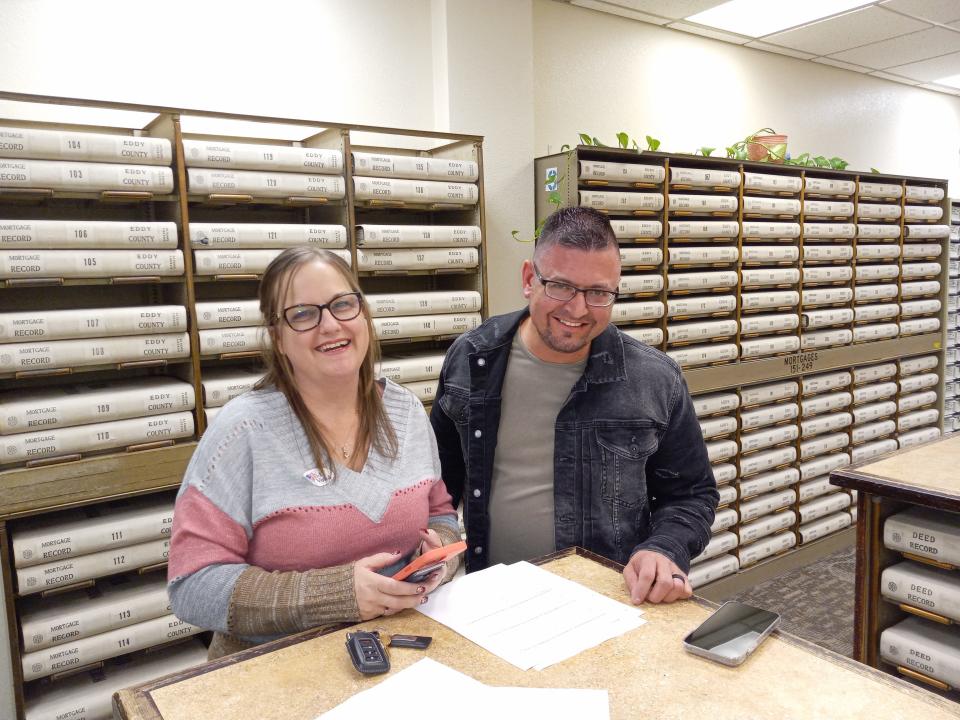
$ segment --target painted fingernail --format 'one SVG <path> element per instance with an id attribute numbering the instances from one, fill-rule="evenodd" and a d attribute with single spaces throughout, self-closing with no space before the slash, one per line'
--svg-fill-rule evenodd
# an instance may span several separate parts
<path id="1" fill-rule="evenodd" d="M 418 594 L 421 594 L 425 592 L 425 587 L 423 586 L 418 586 L 417 591 Z"/>
<path id="2" fill-rule="evenodd" d="M 420 600 L 420 604 L 426 604 L 429 598 L 430 597 L 425 596 Z"/>
<path id="3" fill-rule="evenodd" d="M 420 532 L 428 532 L 428 528 L 419 528 Z"/>

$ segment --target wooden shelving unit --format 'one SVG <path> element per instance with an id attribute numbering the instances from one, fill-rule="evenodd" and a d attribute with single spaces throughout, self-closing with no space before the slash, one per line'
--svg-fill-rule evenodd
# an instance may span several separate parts
<path id="1" fill-rule="evenodd" d="M 21 644 L 10 537 L 21 523 L 52 513 L 147 494 L 175 491 L 207 421 L 204 410 L 204 373 L 223 368 L 257 369 L 259 354 L 256 349 L 206 354 L 201 349 L 196 303 L 205 301 L 255 298 L 260 272 L 200 272 L 191 243 L 190 222 L 316 224 L 340 225 L 346 234 L 343 249 L 365 293 L 420 293 L 437 290 L 455 290 L 479 294 L 475 317 L 486 316 L 485 236 L 481 137 L 308 120 L 241 115 L 167 107 L 0 93 L 0 100 L 14 102 L 19 120 L 0 119 L 0 126 L 167 138 L 172 143 L 174 188 L 171 194 L 61 192 L 38 188 L 0 188 L 0 219 L 144 220 L 173 222 L 176 227 L 185 272 L 175 277 L 0 279 L 0 304 L 5 311 L 166 304 L 185 306 L 188 314 L 189 355 L 169 361 L 61 368 L 48 372 L 0 375 L 0 390 L 25 389 L 158 375 L 172 376 L 192 384 L 196 397 L 193 435 L 174 441 L 0 466 L 0 568 L 4 598 L 2 621 L 11 642 L 0 650 L 0 684 L 11 688 L 11 694 L 0 693 L 0 716 L 24 718 L 24 684 L 20 666 Z M 201 191 L 188 183 L 191 160 L 183 142 L 194 140 L 336 150 L 343 162 L 336 174 L 346 191 L 339 197 Z M 383 154 L 468 161 L 476 166 L 476 201 L 463 203 L 383 204 L 355 199 L 353 151 Z M 479 243 L 472 247 L 475 261 L 464 267 L 384 271 L 358 271 L 358 225 L 365 223 L 401 225 L 469 225 L 477 228 Z M 413 352 L 442 355 L 460 329 L 438 335 L 383 342 L 384 359 Z M 116 126 L 77 122 L 76 117 L 102 117 L 107 112 Z M 415 390 L 428 406 L 432 395 L 430 383 L 419 382 Z M 65 122 L 36 121 L 22 118 L 51 118 L 51 107 L 61 111 Z"/>
<path id="2" fill-rule="evenodd" d="M 944 180 L 808 168 L 707 157 L 582 146 L 534 160 L 537 223 L 559 207 L 591 206 L 609 215 L 626 259 L 639 248 L 659 249 L 663 261 L 639 269 L 624 261 L 620 303 L 658 303 L 641 322 L 614 311 L 614 322 L 630 335 L 671 355 L 681 366 L 694 400 L 723 396 L 727 399 L 700 417 L 721 485 L 721 509 L 727 510 L 714 538 L 737 556 L 722 569 L 705 574 L 706 583 L 744 566 L 743 582 L 728 577 L 724 585 L 748 583 L 750 574 L 770 574 L 770 566 L 790 567 L 789 554 L 836 546 L 821 533 L 850 538 L 842 526 L 856 523 L 855 495 L 828 511 L 836 527 L 815 529 L 810 523 L 826 518 L 810 501 L 831 497 L 826 472 L 809 462 L 822 458 L 850 464 L 852 458 L 897 448 L 897 438 L 918 428 L 943 429 L 945 364 L 944 341 L 948 318 L 949 230 L 950 207 Z M 743 400 L 755 387 L 794 382 L 797 391 L 746 408 Z M 796 414 L 744 427 L 744 414 L 796 404 Z M 769 478 L 774 491 L 741 494 L 742 481 Z M 930 368 L 901 363 L 904 358 L 929 358 Z M 923 373 L 939 376 L 934 388 L 917 380 Z M 753 502 L 744 522 L 741 500 Z M 771 508 L 756 516 L 758 500 Z M 777 530 L 757 529 L 762 520 Z"/>

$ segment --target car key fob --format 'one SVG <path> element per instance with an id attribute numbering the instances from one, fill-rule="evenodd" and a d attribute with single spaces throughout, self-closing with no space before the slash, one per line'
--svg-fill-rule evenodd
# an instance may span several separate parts
<path id="1" fill-rule="evenodd" d="M 390 661 L 377 632 L 359 631 L 346 634 L 346 646 L 351 660 L 356 670 L 364 674 L 381 674 L 390 671 Z"/>

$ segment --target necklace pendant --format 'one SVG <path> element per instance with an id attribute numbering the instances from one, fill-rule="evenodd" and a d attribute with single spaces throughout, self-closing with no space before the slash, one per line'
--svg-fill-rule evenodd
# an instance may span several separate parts
<path id="1" fill-rule="evenodd" d="M 342 455 L 345 460 L 349 458 L 348 448 L 347 445 L 342 445 L 341 448 Z"/>

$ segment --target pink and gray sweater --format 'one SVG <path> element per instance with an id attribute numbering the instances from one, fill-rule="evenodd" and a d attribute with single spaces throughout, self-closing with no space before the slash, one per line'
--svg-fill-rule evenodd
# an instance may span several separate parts
<path id="1" fill-rule="evenodd" d="M 420 543 L 419 528 L 437 529 L 445 544 L 459 540 L 457 517 L 441 477 L 436 442 L 421 403 L 407 390 L 387 379 L 383 388 L 383 403 L 398 438 L 398 458 L 386 458 L 372 448 L 361 472 L 337 465 L 337 478 L 328 482 L 316 472 L 307 436 L 284 396 L 273 388 L 250 392 L 228 403 L 205 433 L 187 469 L 176 503 L 169 558 L 168 587 L 174 613 L 184 620 L 224 635 L 214 643 L 230 650 L 324 624 L 360 620 L 353 588 L 353 561 L 381 552 L 400 551 L 402 560 L 380 571 L 389 575 L 408 561 Z"/>

